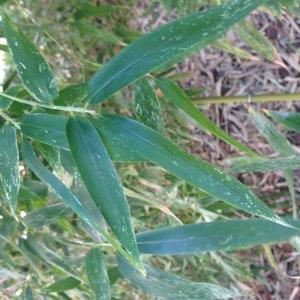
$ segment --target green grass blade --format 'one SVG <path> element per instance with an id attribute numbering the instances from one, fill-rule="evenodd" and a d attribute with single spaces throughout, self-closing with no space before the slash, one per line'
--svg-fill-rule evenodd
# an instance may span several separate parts
<path id="1" fill-rule="evenodd" d="M 158 131 L 163 134 L 165 132 L 163 119 L 161 110 L 158 98 L 150 82 L 145 78 L 141 78 L 134 83 L 134 94 L 135 110 L 137 119 L 143 123 L 147 126 L 152 128 Z"/>
<path id="2" fill-rule="evenodd" d="M 125 7 L 126 6 L 107 4 L 102 4 L 98 6 L 93 5 L 89 3 L 80 4 L 74 15 L 75 19 L 78 19 L 92 17 L 103 17 L 112 15 L 114 13 L 124 9 Z"/>
<path id="3" fill-rule="evenodd" d="M 245 145 L 242 144 L 226 133 L 213 122 L 197 109 L 189 98 L 183 90 L 177 85 L 172 81 L 166 78 L 161 77 L 156 81 L 159 87 L 167 99 L 172 103 L 181 109 L 200 124 L 206 131 L 212 134 L 238 149 L 243 152 L 253 157 L 259 156 L 252 150 Z"/>
<path id="4" fill-rule="evenodd" d="M 250 115 L 252 119 L 253 123 L 257 129 L 265 138 L 270 144 L 273 148 L 276 151 L 282 156 L 290 156 L 295 155 L 295 151 L 294 151 L 292 146 L 282 133 L 280 133 L 271 121 L 270 121 L 263 115 L 262 114 L 251 109 L 250 111 Z"/>
<path id="5" fill-rule="evenodd" d="M 24 85 L 28 91 L 36 100 L 47 103 L 50 103 L 58 96 L 58 92 L 55 80 L 49 66 L 37 49 L 32 43 L 16 26 L 3 11 L 1 13 L 3 30 L 13 59 L 16 65 L 18 73 Z"/>
<path id="6" fill-rule="evenodd" d="M 16 129 L 9 125 L 5 125 L 0 128 L 0 184 L 2 184 L 4 192 L 8 202 L 11 211 L 14 216 L 15 214 L 18 194 L 20 186 L 19 158 L 19 154 L 18 150 L 17 143 Z"/>
<path id="7" fill-rule="evenodd" d="M 21 300 L 34 300 L 33 292 L 31 287 L 27 286 L 26 287 L 25 286 L 21 295 Z"/>
<path id="8" fill-rule="evenodd" d="M 300 133 L 300 113 L 294 112 L 284 112 L 268 111 L 268 112 L 273 119 L 282 124 L 288 128 L 292 130 Z"/>
<path id="9" fill-rule="evenodd" d="M 122 44 L 122 42 L 118 36 L 114 34 L 114 32 L 96 27 L 95 24 L 91 24 L 87 21 L 83 20 L 85 21 L 76 21 L 74 24 L 81 36 L 86 37 L 90 37 L 99 41 L 103 44 L 108 45 L 118 45 Z"/>
<path id="10" fill-rule="evenodd" d="M 29 246 L 34 252 L 36 254 L 46 263 L 55 267 L 67 274 L 73 277 L 78 278 L 78 272 L 69 264 L 67 260 L 64 259 L 59 256 L 53 251 L 45 246 L 45 244 L 37 240 L 31 236 L 29 236 L 26 240 Z"/>
<path id="11" fill-rule="evenodd" d="M 244 21 L 239 22 L 234 28 L 234 30 L 237 34 L 239 38 L 252 48 L 259 54 L 264 58 L 268 60 L 273 63 L 275 63 L 279 56 L 276 50 L 276 49 L 268 39 L 261 33 L 248 21 L 242 20 Z"/>
<path id="12" fill-rule="evenodd" d="M 57 203 L 52 205 L 51 205 L 30 211 L 22 220 L 25 225 L 29 227 L 35 228 L 39 228 L 56 223 L 59 219 L 66 217 L 71 214 L 72 214 L 72 210 L 63 203 Z"/>
<path id="13" fill-rule="evenodd" d="M 138 243 L 141 253 L 159 255 L 182 255 L 205 252 L 216 251 L 229 251 L 248 248 L 263 244 L 270 244 L 285 241 L 292 237 L 300 234 L 299 230 L 279 225 L 275 223 L 260 219 L 250 219 L 248 220 L 234 220 L 218 221 L 165 228 L 143 232 L 137 235 Z M 296 227 L 300 228 L 300 220 L 295 221 L 290 219 L 287 221 Z"/>
<path id="14" fill-rule="evenodd" d="M 223 38 L 213 43 L 213 47 L 214 47 L 220 50 L 225 51 L 232 54 L 237 57 L 243 58 L 251 60 L 257 60 L 255 56 L 254 56 L 250 53 L 249 52 L 238 47 L 232 42 L 227 38 Z"/>
<path id="15" fill-rule="evenodd" d="M 231 167 L 230 172 L 234 173 L 253 172 L 268 172 L 272 171 L 276 172 L 282 170 L 295 170 L 300 169 L 300 156 L 292 156 L 292 157 L 272 159 L 264 158 L 259 159 L 249 158 L 236 158 L 228 160 L 227 161 Z"/>
<path id="16" fill-rule="evenodd" d="M 101 232 L 98 226 L 99 220 L 101 220 L 101 216 L 99 215 L 98 210 L 96 206 L 93 202 L 89 202 L 85 199 L 81 199 L 81 201 L 54 175 L 40 162 L 36 156 L 32 147 L 27 140 L 23 140 L 21 146 L 23 159 L 27 165 L 39 179 L 49 185 L 64 202 L 70 207 L 88 224 L 93 228 Z"/>
<path id="17" fill-rule="evenodd" d="M 85 267 L 88 279 L 92 290 L 95 296 L 95 299 L 100 300 L 111 300 L 110 285 L 109 279 L 102 252 L 98 248 L 94 248 L 90 250 L 85 259 Z"/>
<path id="18" fill-rule="evenodd" d="M 193 282 L 167 272 L 162 271 L 159 269 L 148 266 L 146 268 L 148 276 L 144 277 L 139 274 L 123 259 L 120 257 L 118 261 L 121 274 L 137 287 L 143 289 L 146 293 L 159 298 L 170 300 L 184 300 L 188 299 L 191 300 L 195 299 L 208 300 L 222 299 L 235 298 L 241 295 L 240 293 L 209 283 L 201 283 Z"/>
<path id="19" fill-rule="evenodd" d="M 271 145 L 275 151 L 276 151 L 283 157 L 292 156 L 296 154 L 292 146 L 282 133 L 280 133 L 272 122 L 268 120 L 265 116 L 251 109 L 250 112 L 253 122 L 259 131 Z M 295 190 L 294 183 L 294 172 L 291 170 L 284 171 L 284 176 L 287 182 L 289 191 L 291 196 L 293 207 L 293 216 L 297 219 L 297 210 Z"/>
<path id="20" fill-rule="evenodd" d="M 21 129 L 23 134 L 38 141 L 42 142 L 46 144 L 67 150 L 70 150 L 66 134 L 66 126 L 67 120 L 62 116 L 58 115 L 54 115 L 39 113 L 26 115 L 21 122 Z M 110 135 L 106 137 L 104 134 L 103 139 L 106 148 L 111 156 L 112 160 L 122 162 L 135 162 L 144 161 L 145 159 L 139 155 L 131 148 L 120 145 L 117 140 L 112 139 Z"/>
<path id="21" fill-rule="evenodd" d="M 68 277 L 57 281 L 50 285 L 46 287 L 45 286 L 45 291 L 49 293 L 57 293 L 76 288 L 80 286 L 80 281 L 73 277 Z"/>
<path id="22" fill-rule="evenodd" d="M 223 35 L 231 26 L 249 14 L 259 6 L 265 2 L 265 0 L 234 0 L 229 3 L 225 3 L 185 17 L 168 24 L 140 38 L 123 50 L 120 54 L 116 56 L 98 72 L 94 75 L 89 83 L 89 101 L 92 103 L 98 103 L 106 99 L 116 92 L 137 79 L 159 67 L 166 64 L 174 63 L 195 51 L 205 47 L 211 42 Z"/>
<path id="23" fill-rule="evenodd" d="M 18 224 L 14 218 L 10 216 L 5 214 L 3 210 L 1 210 L 1 214 L 3 218 L 2 218 L 0 226 L 0 259 L 12 264 L 13 264 L 13 260 L 10 256 L 5 253 L 5 248 L 7 245 L 9 241 L 10 237 L 14 236 L 16 232 L 17 226 Z"/>
<path id="24" fill-rule="evenodd" d="M 71 151 L 82 179 L 96 205 L 101 212 L 107 222 L 110 226 L 113 232 L 135 262 L 135 266 L 139 269 L 143 270 L 137 246 L 134 230 L 131 219 L 129 206 L 121 183 L 116 170 L 113 165 L 111 160 L 97 131 L 88 119 L 78 117 L 69 119 L 66 129 L 68 139 Z"/>
<path id="25" fill-rule="evenodd" d="M 191 155 L 183 151 L 161 135 L 155 131 L 137 122 L 124 117 L 113 115 L 106 115 L 94 121 L 94 123 L 101 133 L 110 134 L 126 146 L 134 148 L 137 152 L 148 160 L 159 165 L 171 173 L 197 188 L 216 198 L 224 201 L 233 206 L 260 217 L 265 218 L 278 223 L 286 224 L 276 215 L 245 186 L 236 179 L 205 161 L 198 159 Z"/>

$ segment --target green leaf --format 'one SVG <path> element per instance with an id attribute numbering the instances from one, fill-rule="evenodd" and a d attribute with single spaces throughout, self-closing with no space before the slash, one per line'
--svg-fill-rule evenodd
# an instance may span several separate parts
<path id="1" fill-rule="evenodd" d="M 49 286 L 48 285 L 45 289 L 46 292 L 54 293 L 58 293 L 64 291 L 73 289 L 79 287 L 80 283 L 80 281 L 73 277 L 68 277 L 61 280 L 55 282 Z"/>
<path id="2" fill-rule="evenodd" d="M 275 63 L 276 59 L 278 59 L 278 54 L 275 47 L 274 47 L 270 41 L 253 26 L 250 22 L 244 20 L 240 22 L 234 27 L 235 31 L 241 40 L 245 42 L 246 44 L 252 48 L 263 57 L 273 63 Z"/>
<path id="3" fill-rule="evenodd" d="M 34 300 L 33 292 L 31 288 L 32 287 L 26 286 L 23 290 L 21 297 L 22 300 Z"/>
<path id="4" fill-rule="evenodd" d="M 243 58 L 251 60 L 255 60 L 256 59 L 253 55 L 246 51 L 240 48 L 235 46 L 229 39 L 225 38 L 223 38 L 213 43 L 213 45 L 214 47 L 223 51 L 225 51 L 232 54 L 237 57 Z"/>
<path id="5" fill-rule="evenodd" d="M 89 83 L 89 102 L 96 103 L 103 101 L 119 90 L 135 80 L 165 64 L 175 63 L 184 57 L 200 49 L 205 47 L 211 42 L 223 35 L 232 25 L 249 14 L 260 5 L 267 1 L 264 0 L 236 0 L 229 4 L 225 3 L 185 17 L 168 24 L 140 38 L 123 50 L 120 54 L 116 56 L 97 73 L 94 75 Z"/>
<path id="6" fill-rule="evenodd" d="M 84 199 L 84 201 L 90 202 L 94 202 L 89 193 L 76 167 L 75 160 L 74 162 L 74 168 L 75 172 L 73 176 L 74 178 L 74 183 L 73 181 L 74 187 L 74 192 L 76 196 L 80 199 Z M 89 236 L 97 242 L 103 242 L 103 239 L 99 232 L 95 231 L 95 229 L 83 225 L 85 229 L 85 230 L 89 235 Z M 100 212 L 97 213 L 100 215 L 101 219 L 98 220 L 98 226 L 100 226 L 103 232 L 107 233 L 108 232 L 107 225 L 104 218 Z M 72 153 L 69 153 L 71 157 L 72 157 Z"/>
<path id="7" fill-rule="evenodd" d="M 147 126 L 152 128 L 158 131 L 164 135 L 164 124 L 161 110 L 158 98 L 150 82 L 145 78 L 141 78 L 134 83 L 134 92 L 135 110 L 137 118 L 143 123 Z"/>
<path id="8" fill-rule="evenodd" d="M 207 223 L 203 223 L 164 228 L 144 232 L 137 235 L 139 249 L 143 254 L 164 255 L 182 255 L 213 251 L 229 251 L 248 248 L 263 244 L 269 244 L 281 242 L 287 240 L 292 237 L 300 234 L 299 230 L 282 226 L 266 220 L 258 219 L 250 219 L 248 220 L 236 220 L 216 221 Z M 299 220 L 295 221 L 288 218 L 287 222 L 299 228 L 300 224 Z"/>
<path id="9" fill-rule="evenodd" d="M 123 259 L 120 257 L 118 261 L 119 265 L 119 269 L 122 275 L 133 283 L 137 287 L 142 289 L 149 294 L 163 299 L 174 300 L 174 299 L 179 300 L 194 299 L 209 300 L 234 298 L 240 296 L 240 293 L 209 283 L 201 283 L 193 282 L 172 274 L 160 270 L 149 266 L 147 266 L 147 277 L 143 277 L 138 273 Z"/>
<path id="10" fill-rule="evenodd" d="M 57 203 L 52 205 L 51 205 L 34 210 L 28 213 L 22 220 L 25 225 L 29 227 L 38 228 L 56 223 L 59 219 L 66 217 L 72 213 L 72 210 L 64 204 L 62 203 Z"/>
<path id="11" fill-rule="evenodd" d="M 101 29 L 91 24 L 87 21 L 78 21 L 73 25 L 75 25 L 79 32 L 83 37 L 90 37 L 100 41 L 102 44 L 113 45 L 117 45 L 122 43 L 119 37 L 117 36 L 112 32 L 107 30 Z"/>
<path id="12" fill-rule="evenodd" d="M 252 109 L 250 109 L 249 112 L 255 126 L 259 131 L 272 146 L 274 150 L 278 152 L 281 156 L 290 156 L 295 155 L 295 152 L 292 146 L 289 142 L 285 137 L 284 135 L 279 132 L 272 122 L 271 122 L 264 116 L 260 113 L 255 111 Z"/>
<path id="13" fill-rule="evenodd" d="M 300 113 L 294 112 L 284 112 L 268 111 L 268 112 L 271 116 L 273 119 L 282 124 L 288 128 L 300 133 Z"/>
<path id="14" fill-rule="evenodd" d="M 245 145 L 242 144 L 226 133 L 213 122 L 197 109 L 189 98 L 186 94 L 180 87 L 170 80 L 166 78 L 161 77 L 156 81 L 159 87 L 167 99 L 186 113 L 195 120 L 208 132 L 223 140 L 241 151 L 246 153 L 251 156 L 255 157 L 259 156 L 256 153 Z"/>
<path id="15" fill-rule="evenodd" d="M 13 215 L 15 215 L 15 213 L 17 202 L 17 198 L 20 186 L 19 160 L 19 154 L 18 150 L 17 143 L 16 129 L 9 125 L 5 125 L 0 128 L 0 184 L 2 184 L 9 206 Z"/>
<path id="16" fill-rule="evenodd" d="M 30 266 L 32 270 L 36 271 L 35 272 L 38 276 L 38 280 L 43 279 L 43 275 L 40 273 L 39 268 L 40 267 L 38 263 L 39 257 L 30 246 L 27 239 L 19 238 L 18 241 L 18 245 L 23 257 L 26 258 L 26 259 Z"/>
<path id="17" fill-rule="evenodd" d="M 0 110 L 7 110 L 10 106 L 12 104 L 12 100 L 11 100 L 5 96 L 1 94 L 0 97 Z M 5 92 L 7 94 L 13 96 L 17 96 L 22 89 L 20 86 L 11 86 L 13 87 L 9 87 Z"/>
<path id="18" fill-rule="evenodd" d="M 67 124 L 67 135 L 69 142 L 70 148 L 80 174 L 91 196 L 115 235 L 132 258 L 137 268 L 142 269 L 133 226 L 131 220 L 129 206 L 117 173 L 101 139 L 93 125 L 87 119 L 81 118 L 70 118 Z"/>
<path id="19" fill-rule="evenodd" d="M 49 185 L 64 202 L 70 207 L 88 224 L 93 228 L 97 230 L 102 233 L 101 229 L 98 225 L 101 218 L 97 208 L 93 202 L 90 202 L 86 199 L 81 199 L 81 201 L 54 175 L 40 162 L 36 156 L 32 147 L 27 140 L 23 140 L 21 145 L 22 155 L 24 160 L 27 165 L 39 179 Z"/>
<path id="20" fill-rule="evenodd" d="M 70 106 L 72 105 L 76 105 L 86 99 L 88 91 L 88 86 L 86 82 L 82 83 L 68 86 L 59 92 L 59 96 L 55 99 L 54 100 L 54 104 L 59 105 L 66 105 Z"/>
<path id="21" fill-rule="evenodd" d="M 63 116 L 46 114 L 38 113 L 27 115 L 22 119 L 21 125 L 21 129 L 23 134 L 38 141 L 42 142 L 49 145 L 68 150 L 70 151 L 65 129 L 67 121 Z M 144 161 L 145 159 L 136 153 L 132 148 L 128 147 L 121 146 L 117 140 L 114 140 L 111 134 L 107 135 L 103 135 L 102 137 L 107 150 L 114 161 L 129 162 Z"/>
<path id="22" fill-rule="evenodd" d="M 37 113 L 33 114 L 25 115 L 21 122 L 21 129 L 23 134 L 34 139 L 49 145 L 57 147 L 64 149 L 69 150 L 68 142 L 65 134 L 66 120 L 63 116 L 46 114 Z"/>
<path id="23" fill-rule="evenodd" d="M 250 114 L 252 118 L 254 124 L 259 131 L 271 145 L 275 151 L 276 151 L 283 157 L 296 155 L 296 154 L 292 146 L 282 133 L 280 133 L 271 121 L 270 121 L 264 116 L 258 112 L 253 111 L 255 110 L 250 109 Z M 291 170 L 287 170 L 284 172 L 284 176 L 287 182 L 292 201 L 293 205 L 293 213 L 295 218 L 297 218 L 297 211 L 296 198 L 294 184 L 294 172 Z"/>
<path id="24" fill-rule="evenodd" d="M 109 16 L 115 12 L 125 8 L 124 6 L 118 5 L 106 4 L 108 5 L 102 4 L 95 6 L 93 5 L 88 3 L 84 3 L 78 8 L 74 15 L 75 19 L 77 19 L 89 17 L 100 17 Z"/>
<path id="25" fill-rule="evenodd" d="M 53 169 L 53 170 L 58 171 L 60 168 L 61 170 L 60 152 L 58 148 L 42 143 L 38 142 L 34 143 L 36 144 L 37 148 L 42 155 L 49 164 Z"/>
<path id="26" fill-rule="evenodd" d="M 46 263 L 57 268 L 67 274 L 73 277 L 78 278 L 78 272 L 70 265 L 68 261 L 62 258 L 50 249 L 45 246 L 45 244 L 35 239 L 31 236 L 28 236 L 27 240 L 26 240 L 30 248 Z"/>
<path id="27" fill-rule="evenodd" d="M 0 223 L 0 253 L 2 252 L 4 255 L 4 248 L 7 242 L 11 236 L 13 236 L 16 230 L 18 224 L 14 218 L 8 215 L 6 215 L 1 209 L 1 213 L 2 219 Z"/>
<path id="28" fill-rule="evenodd" d="M 38 101 L 49 103 L 58 96 L 58 92 L 55 80 L 49 66 L 37 49 L 32 43 L 16 26 L 2 10 L 1 14 L 4 33 L 13 59 L 16 65 L 18 73 L 24 85 L 30 94 Z"/>
<path id="29" fill-rule="evenodd" d="M 260 217 L 265 218 L 278 223 L 286 225 L 286 223 L 277 216 L 263 203 L 244 185 L 236 179 L 205 161 L 196 158 L 180 149 L 158 133 L 137 122 L 124 117 L 113 115 L 106 115 L 94 121 L 94 123 L 99 130 L 100 134 L 109 132 L 124 145 L 132 147 L 137 152 L 148 160 L 162 167 L 171 173 L 197 188 L 216 198 L 224 201 L 233 206 Z"/>
<path id="30" fill-rule="evenodd" d="M 85 265 L 86 271 L 90 285 L 95 296 L 95 299 L 100 300 L 110 300 L 111 298 L 110 288 L 110 284 L 102 252 L 98 248 L 94 248 L 90 250 L 85 259 Z"/>
<path id="31" fill-rule="evenodd" d="M 234 173 L 253 172 L 267 172 L 272 171 L 276 172 L 280 170 L 295 170 L 300 169 L 300 156 L 290 156 L 292 157 L 272 159 L 264 158 L 259 159 L 243 157 L 244 158 L 234 158 L 226 161 L 231 167 L 230 172 Z"/>

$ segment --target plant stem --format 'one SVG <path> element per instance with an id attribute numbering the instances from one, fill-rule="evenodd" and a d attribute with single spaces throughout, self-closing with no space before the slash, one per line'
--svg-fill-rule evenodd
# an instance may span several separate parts
<path id="1" fill-rule="evenodd" d="M 7 115 L 0 110 L 0 116 L 4 119 L 9 122 L 13 125 L 18 129 L 20 129 L 20 127 L 18 123 Z"/>
<path id="2" fill-rule="evenodd" d="M 292 94 L 274 94 L 246 96 L 219 96 L 215 97 L 197 98 L 193 99 L 193 102 L 199 105 L 216 104 L 240 103 L 253 103 L 262 102 L 260 103 L 269 102 L 291 101 L 298 100 L 300 100 L 300 93 L 294 93 Z"/>
<path id="3" fill-rule="evenodd" d="M 49 109 L 58 110 L 69 112 L 73 112 L 86 113 L 93 115 L 95 115 L 98 113 L 95 111 L 77 107 L 60 106 L 48 104 L 41 103 L 23 99 L 15 97 L 5 93 L 0 93 L 0 96 L 3 96 L 14 101 L 25 104 L 35 107 L 40 107 Z"/>

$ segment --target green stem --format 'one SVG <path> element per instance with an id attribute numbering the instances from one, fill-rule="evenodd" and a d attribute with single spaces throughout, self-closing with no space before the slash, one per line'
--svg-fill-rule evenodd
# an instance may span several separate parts
<path id="1" fill-rule="evenodd" d="M 300 93 L 294 93 L 292 94 L 274 94 L 246 96 L 219 96 L 215 97 L 197 98 L 193 99 L 193 102 L 199 105 L 218 104 L 239 103 L 255 103 L 259 102 L 261 103 L 268 102 L 272 102 L 293 101 L 300 100 Z"/>
<path id="2" fill-rule="evenodd" d="M 18 129 L 20 130 L 20 127 L 18 123 L 7 115 L 0 110 L 0 116 L 7 121 L 13 125 Z"/>
<path id="3" fill-rule="evenodd" d="M 93 115 L 95 115 L 98 113 L 95 111 L 77 107 L 60 106 L 48 104 L 41 103 L 23 99 L 15 97 L 5 93 L 0 93 L 0 96 L 3 96 L 14 101 L 32 106 L 33 107 L 41 107 L 43 108 L 57 110 L 69 112 L 74 112 L 85 113 Z"/>

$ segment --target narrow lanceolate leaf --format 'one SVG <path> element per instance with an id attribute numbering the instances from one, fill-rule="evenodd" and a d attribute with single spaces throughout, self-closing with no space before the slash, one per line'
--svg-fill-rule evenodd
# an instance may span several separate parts
<path id="1" fill-rule="evenodd" d="M 17 142 L 16 129 L 9 125 L 5 125 L 0 128 L 0 184 L 2 184 L 4 192 L 8 201 L 11 210 L 14 215 L 15 213 L 17 198 L 20 186 L 19 161 L 19 155 L 18 151 Z"/>
<path id="2" fill-rule="evenodd" d="M 167 99 L 186 113 L 195 120 L 208 132 L 223 140 L 243 152 L 251 156 L 255 157 L 259 156 L 256 153 L 245 145 L 242 144 L 226 133 L 213 122 L 197 109 L 189 98 L 186 94 L 180 87 L 170 80 L 166 78 L 161 77 L 156 81 L 159 87 Z"/>
<path id="3" fill-rule="evenodd" d="M 34 300 L 33 292 L 31 288 L 32 287 L 27 286 L 25 287 L 24 288 L 21 296 L 21 300 Z"/>
<path id="4" fill-rule="evenodd" d="M 237 180 L 226 173 L 203 160 L 198 159 L 180 149 L 158 133 L 143 125 L 127 118 L 113 115 L 106 115 L 94 121 L 101 134 L 104 132 L 111 132 L 115 139 L 119 139 L 124 145 L 131 146 L 137 152 L 148 160 L 159 165 L 171 173 L 199 189 L 216 198 L 224 201 L 247 212 L 272 221 L 287 225 L 277 216 L 263 203 L 244 185 Z"/>
<path id="5" fill-rule="evenodd" d="M 46 292 L 54 293 L 58 293 L 63 291 L 70 290 L 76 288 L 80 285 L 80 281 L 76 279 L 73 277 L 68 277 L 61 280 L 59 280 L 55 282 L 49 286 L 48 285 L 45 289 Z"/>
<path id="6" fill-rule="evenodd" d="M 38 150 L 49 164 L 53 169 L 53 170 L 57 171 L 61 169 L 62 168 L 60 158 L 60 152 L 58 148 L 42 143 L 37 142 L 35 143 L 36 145 Z"/>
<path id="7" fill-rule="evenodd" d="M 27 239 L 27 241 L 29 246 L 34 252 L 36 254 L 46 263 L 53 266 L 70 275 L 74 277 L 78 277 L 78 274 L 76 270 L 72 267 L 68 261 L 63 258 L 59 256 L 52 250 L 48 248 L 41 242 L 35 239 L 31 236 L 30 235 Z"/>
<path id="8" fill-rule="evenodd" d="M 23 134 L 31 138 L 49 145 L 64 149 L 69 150 L 67 138 L 65 132 L 66 124 L 66 120 L 63 116 L 57 115 L 45 114 L 39 113 L 31 114 L 27 115 L 22 119 L 21 124 L 21 130 Z"/>
<path id="9" fill-rule="evenodd" d="M 120 54 L 116 56 L 97 73 L 92 78 L 89 84 L 89 102 L 96 103 L 103 101 L 114 93 L 137 79 L 165 64 L 174 63 L 195 51 L 205 47 L 211 42 L 223 35 L 233 24 L 242 19 L 266 1 L 264 0 L 233 0 L 228 3 L 212 7 L 204 11 L 193 14 L 180 19 L 161 27 L 153 32 L 146 35 L 140 38 L 123 50 Z"/>
<path id="10" fill-rule="evenodd" d="M 60 91 L 59 92 L 59 96 L 55 99 L 54 100 L 54 104 L 59 105 L 71 105 L 75 106 L 82 102 L 87 97 L 88 87 L 86 82 L 85 82 L 77 84 L 68 86 Z"/>
<path id="11" fill-rule="evenodd" d="M 38 228 L 55 223 L 60 219 L 66 217 L 72 213 L 72 210 L 64 204 L 62 203 L 58 203 L 51 205 L 31 211 L 27 214 L 22 220 L 25 225 L 29 227 Z"/>
<path id="12" fill-rule="evenodd" d="M 96 300 L 111 300 L 110 285 L 109 279 L 102 252 L 98 248 L 94 248 L 90 250 L 85 259 L 85 266 L 88 279 Z"/>
<path id="13" fill-rule="evenodd" d="M 164 135 L 164 124 L 161 110 L 158 98 L 150 82 L 145 78 L 141 78 L 134 83 L 134 92 L 135 110 L 137 118 L 143 123 L 147 126 L 152 128 L 158 131 Z"/>
<path id="14" fill-rule="evenodd" d="M 268 120 L 265 116 L 260 113 L 250 109 L 250 114 L 254 123 L 256 127 L 259 131 L 271 145 L 273 149 L 279 153 L 283 157 L 287 157 L 292 156 L 296 154 L 292 146 L 282 133 L 281 134 L 272 122 Z M 287 182 L 292 201 L 293 205 L 293 213 L 295 218 L 297 217 L 296 214 L 297 209 L 296 206 L 296 198 L 294 184 L 294 174 L 293 170 L 284 170 L 284 176 Z"/>
<path id="15" fill-rule="evenodd" d="M 300 156 L 292 156 L 285 158 L 269 159 L 261 158 L 263 159 L 247 158 L 237 158 L 231 159 L 227 161 L 231 167 L 230 172 L 234 173 L 253 172 L 265 172 L 274 171 L 274 172 L 282 170 L 295 170 L 300 169 Z"/>
<path id="16" fill-rule="evenodd" d="M 161 114 L 161 111 L 159 101 L 153 86 L 150 82 L 146 77 L 142 77 L 134 82 L 133 86 L 134 94 L 135 113 L 138 120 L 139 120 L 147 126 L 152 128 L 155 130 L 162 132 L 164 131 L 164 126 Z"/>
<path id="17" fill-rule="evenodd" d="M 102 4 L 98 6 L 93 5 L 88 3 L 83 3 L 85 4 L 80 5 L 74 15 L 75 19 L 78 19 L 90 17 L 102 17 L 109 16 L 116 12 L 125 8 L 125 6 L 108 4 Z"/>
<path id="18" fill-rule="evenodd" d="M 297 132 L 300 132 L 300 113 L 294 112 L 284 112 L 268 111 L 268 112 L 271 116 L 273 119 L 282 124 L 288 128 L 293 130 Z"/>
<path id="19" fill-rule="evenodd" d="M 258 59 L 248 52 L 240 48 L 235 46 L 233 42 L 226 38 L 223 38 L 213 43 L 213 45 L 214 47 L 223 51 L 225 51 L 232 54 L 237 57 L 243 58 L 251 60 L 256 60 Z"/>
<path id="20" fill-rule="evenodd" d="M 213 251 L 229 251 L 248 248 L 263 244 L 269 244 L 281 242 L 299 234 L 299 230 L 279 225 L 275 223 L 260 219 L 250 219 L 248 220 L 230 220 L 196 224 L 165 228 L 144 232 L 137 235 L 139 249 L 141 253 L 159 255 L 184 255 L 193 253 L 197 253 Z M 297 221 L 289 219 L 288 222 L 296 227 L 300 228 L 300 220 Z"/>
<path id="21" fill-rule="evenodd" d="M 66 126 L 67 120 L 63 116 L 38 113 L 34 114 L 26 115 L 23 119 L 21 123 L 21 129 L 23 134 L 38 141 L 42 142 L 49 145 L 68 150 L 70 150 L 66 134 Z M 105 146 L 111 157 L 114 161 L 127 162 L 144 161 L 145 159 L 136 153 L 132 148 L 128 147 L 124 147 L 124 145 L 120 145 L 117 140 L 114 140 L 111 135 L 103 136 L 103 139 Z"/>
<path id="22" fill-rule="evenodd" d="M 160 299 L 175 300 L 185 300 L 187 299 L 192 300 L 194 299 L 209 300 L 235 298 L 241 295 L 239 293 L 213 284 L 193 282 L 167 272 L 162 271 L 159 269 L 148 266 L 146 268 L 148 274 L 147 278 L 142 276 L 133 269 L 123 258 L 119 258 L 118 262 L 119 264 L 119 269 L 122 275 L 130 281 L 137 287 L 142 289 L 147 293 Z"/>
<path id="23" fill-rule="evenodd" d="M 18 73 L 24 85 L 30 94 L 38 101 L 49 103 L 58 96 L 58 92 L 55 80 L 49 66 L 37 49 L 27 37 L 23 34 L 3 11 L 1 13 L 3 30 L 13 59 L 16 65 Z"/>
<path id="24" fill-rule="evenodd" d="M 101 218 L 98 212 L 97 208 L 93 202 L 87 202 L 86 198 L 85 201 L 80 201 L 58 178 L 54 175 L 41 163 L 36 156 L 32 147 L 27 140 L 23 140 L 21 146 L 23 159 L 27 165 L 39 179 L 49 185 L 64 202 L 69 206 L 88 224 L 93 228 L 101 232 L 101 227 L 100 229 L 98 225 Z"/>
<path id="25" fill-rule="evenodd" d="M 136 268 L 143 269 L 140 259 L 133 227 L 131 220 L 129 206 L 117 173 L 101 139 L 96 130 L 89 120 L 82 118 L 71 118 L 67 124 L 67 135 L 71 151 L 82 179 L 95 203 L 116 236 L 135 262 Z"/>
<path id="26" fill-rule="evenodd" d="M 249 111 L 252 119 L 253 123 L 259 131 L 271 145 L 274 150 L 278 152 L 281 156 L 290 156 L 295 155 L 295 152 L 292 146 L 289 142 L 284 136 L 284 135 L 279 132 L 272 122 L 269 121 L 265 116 L 260 113 L 255 111 L 251 108 Z"/>
<path id="27" fill-rule="evenodd" d="M 0 110 L 7 110 L 10 106 L 12 104 L 12 100 L 3 95 L 0 95 Z M 12 96 L 17 96 L 18 94 L 22 89 L 22 87 L 20 86 L 11 86 L 4 92 L 7 94 L 8 94 Z"/>
<path id="28" fill-rule="evenodd" d="M 277 63 L 281 62 L 280 57 L 276 50 L 276 49 L 268 39 L 262 34 L 249 22 L 244 20 L 244 21 L 239 22 L 235 27 L 235 31 L 241 40 L 243 40 L 246 44 L 252 48 L 259 54 L 266 59 L 274 63 L 277 62 Z"/>

